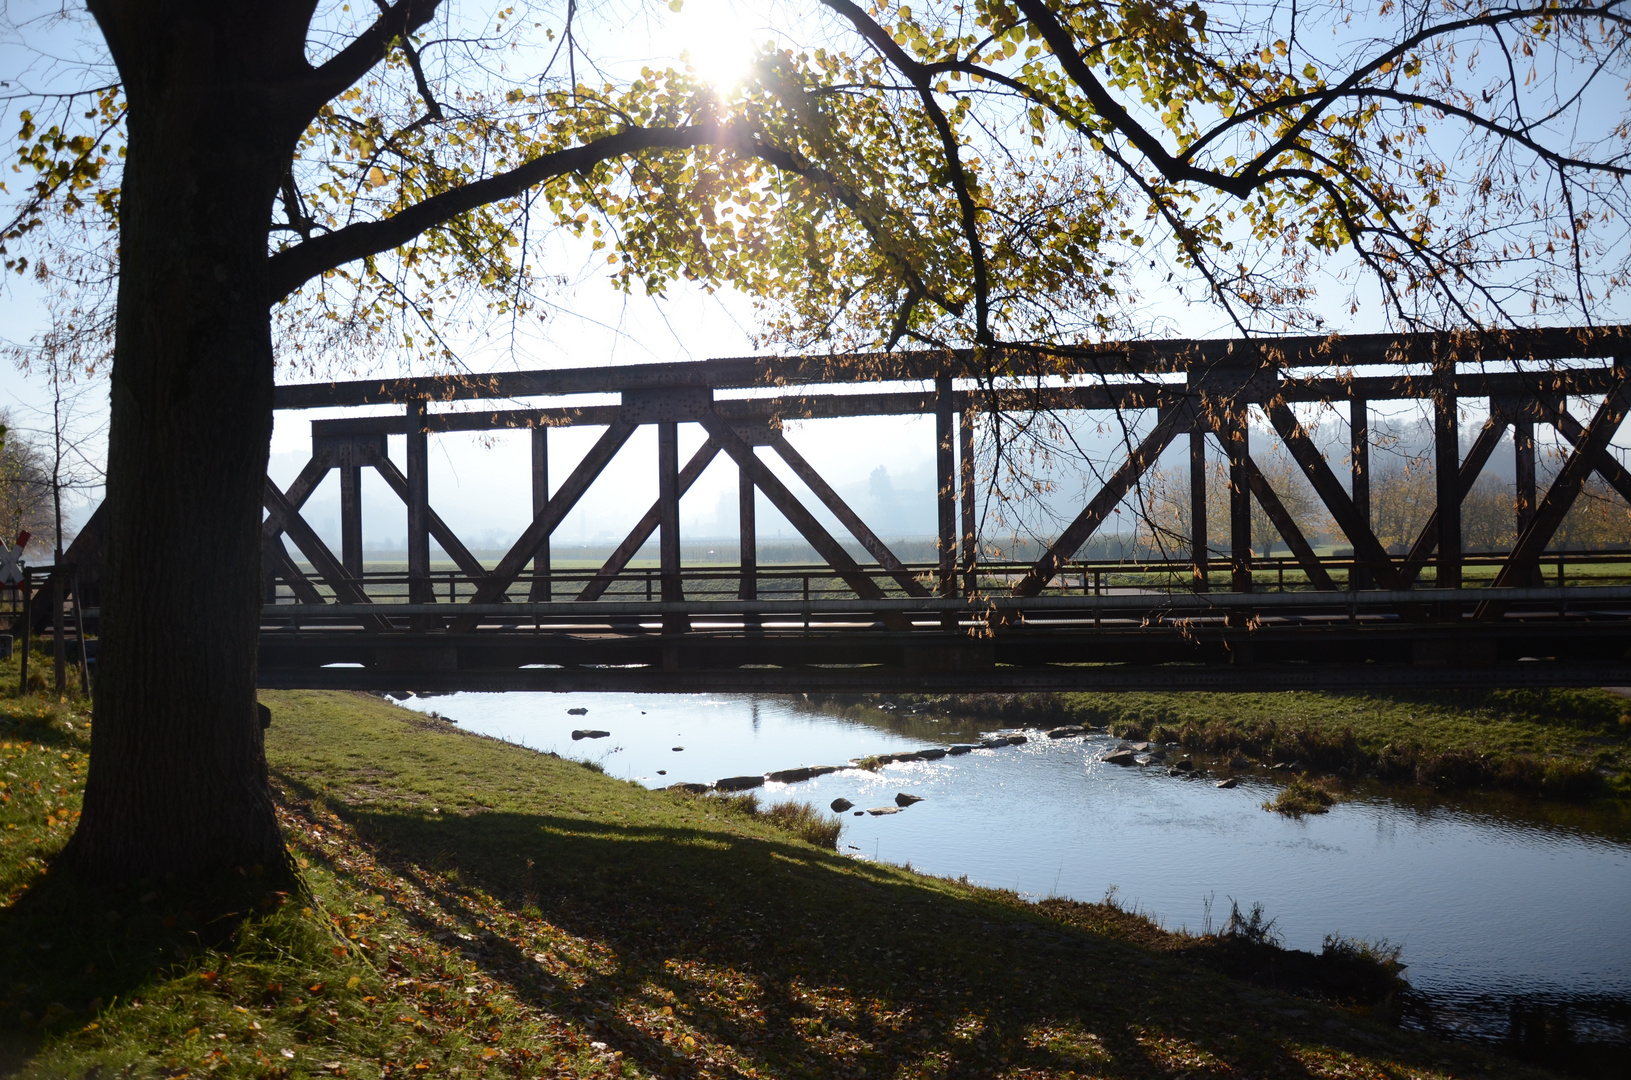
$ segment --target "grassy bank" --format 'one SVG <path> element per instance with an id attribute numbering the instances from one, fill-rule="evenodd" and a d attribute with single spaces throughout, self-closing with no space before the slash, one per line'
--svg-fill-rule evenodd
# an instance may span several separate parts
<path id="1" fill-rule="evenodd" d="M 301 865 L 302 888 L 265 889 L 251 870 L 199 890 L 160 881 L 96 891 L 46 869 L 71 827 L 85 764 L 86 720 L 75 704 L 0 697 L 0 746 L 9 785 L 1 809 L 0 1068 L 32 1076 L 400 1077 L 404 1076 L 973 1077 L 1236 1075 L 1304 1077 L 1525 1076 L 1528 1070 L 1500 1057 L 1399 1032 L 1375 1016 L 1286 995 L 1304 983 L 1269 977 L 1248 991 L 1229 965 L 1261 974 L 1250 943 L 1171 935 L 1113 904 L 1025 904 L 1013 896 L 842 857 L 798 838 L 746 803 L 647 791 L 568 761 L 480 738 L 359 694 L 267 693 L 274 718 L 267 744 L 285 828 Z"/>
<path id="2" fill-rule="evenodd" d="M 1302 692 L 1247 694 L 1166 693 L 963 695 L 889 700 L 925 711 L 980 717 L 1005 724 L 1044 726 L 1083 724 L 1104 727 L 1121 737 L 1180 743 L 1188 750 L 1243 758 L 1262 765 L 1290 762 L 1315 772 L 1417 783 L 1443 789 L 1491 788 L 1555 798 L 1577 799 L 1605 795 L 1631 799 L 1631 700 L 1600 689 L 1467 691 L 1412 694 L 1339 695 Z"/>

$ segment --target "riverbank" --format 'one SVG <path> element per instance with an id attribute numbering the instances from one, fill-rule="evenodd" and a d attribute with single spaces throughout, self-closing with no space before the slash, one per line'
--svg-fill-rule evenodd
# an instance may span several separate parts
<path id="1" fill-rule="evenodd" d="M 1294 763 L 1301 770 L 1338 776 L 1420 784 L 1441 790 L 1494 789 L 1551 799 L 1631 798 L 1631 700 L 1602 689 L 1453 691 L 1411 694 L 1343 695 L 1297 692 L 1250 694 L 1177 693 L 960 695 L 875 697 L 810 695 L 811 701 L 824 707 L 892 713 L 951 714 L 1009 724 L 1046 727 L 1075 724 L 1103 727 L 1122 738 L 1181 744 L 1185 749 L 1267 765 Z"/>
<path id="2" fill-rule="evenodd" d="M 263 890 L 252 906 L 253 876 L 205 895 L 157 882 L 102 893 L 44 871 L 70 830 L 85 762 L 86 722 L 74 704 L 0 699 L 0 736 L 12 799 L 2 805 L 0 951 L 5 1067 L 40 1077 L 117 1072 L 154 1076 L 626 1076 L 1167 1075 L 1183 1069 L 1246 1075 L 1361 1076 L 1534 1075 L 1504 1057 L 1399 1031 L 1378 1018 L 1237 981 L 1149 922 L 1111 905 L 1027 905 L 1014 896 L 839 856 L 796 838 L 735 802 L 645 790 L 582 765 L 476 736 L 356 694 L 269 693 L 268 757 L 307 893 Z"/>

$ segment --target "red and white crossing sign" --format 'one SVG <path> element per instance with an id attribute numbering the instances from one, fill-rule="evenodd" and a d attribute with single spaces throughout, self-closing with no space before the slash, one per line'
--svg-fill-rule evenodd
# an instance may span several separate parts
<path id="1" fill-rule="evenodd" d="M 24 570 L 22 558 L 23 551 L 30 537 L 26 529 L 18 534 L 15 545 L 9 548 L 0 545 L 0 587 L 15 588 L 21 585 L 24 577 Z"/>

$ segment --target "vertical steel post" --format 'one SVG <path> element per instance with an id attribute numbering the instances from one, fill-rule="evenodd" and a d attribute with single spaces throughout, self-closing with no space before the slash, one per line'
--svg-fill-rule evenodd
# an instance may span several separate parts
<path id="1" fill-rule="evenodd" d="M 1533 522 L 1537 508 L 1535 423 L 1531 410 L 1520 405 L 1512 414 L 1515 476 L 1515 520 L 1514 545 Z M 1543 584 L 1541 571 L 1537 565 L 1528 584 L 1538 586 Z"/>
<path id="2" fill-rule="evenodd" d="M 976 513 L 976 473 L 974 455 L 974 406 L 972 402 L 960 413 L 959 434 L 959 463 L 961 484 L 962 536 L 962 561 L 965 595 L 972 596 L 977 590 L 978 547 Z"/>
<path id="3" fill-rule="evenodd" d="M 409 603 L 432 603 L 434 598 L 430 574 L 428 497 L 428 436 L 426 426 L 427 403 L 421 399 L 410 402 L 406 409 L 406 475 L 408 488 L 407 511 L 407 551 L 409 586 Z"/>
<path id="4" fill-rule="evenodd" d="M 341 560 L 345 573 L 360 582 L 363 576 L 362 521 L 360 491 L 362 470 L 355 446 L 347 445 L 341 449 L 341 462 L 339 467 L 341 514 Z"/>
<path id="5" fill-rule="evenodd" d="M 1205 428 L 1197 424 L 1189 434 L 1189 465 L 1191 516 L 1191 544 L 1193 587 L 1196 592 L 1209 591 L 1208 570 L 1209 532 L 1206 507 L 1207 478 Z"/>
<path id="6" fill-rule="evenodd" d="M 740 578 L 738 598 L 744 600 L 757 600 L 756 547 L 756 491 L 751 474 L 746 467 L 738 467 Z"/>
<path id="7" fill-rule="evenodd" d="M 1351 496 L 1357 517 L 1367 530 L 1371 528 L 1370 489 L 1370 441 L 1368 415 L 1368 400 L 1356 396 L 1350 402 L 1350 438 Z M 1350 573 L 1350 588 L 1365 588 L 1369 586 L 1368 574 L 1356 561 Z"/>
<path id="8" fill-rule="evenodd" d="M 1437 358 L 1434 364 L 1434 439 L 1435 485 L 1438 531 L 1437 587 L 1441 589 L 1460 589 L 1462 573 L 1462 543 L 1458 403 L 1455 393 L 1455 363 L 1453 356 Z"/>
<path id="9" fill-rule="evenodd" d="M 540 424 L 531 428 L 531 500 L 533 517 L 537 518 L 547 506 L 549 499 L 548 448 L 548 427 Z M 552 596 L 551 566 L 552 562 L 550 536 L 545 536 L 534 554 L 532 565 L 534 578 L 529 593 L 529 599 L 535 602 L 549 602 Z"/>
<path id="10" fill-rule="evenodd" d="M 1243 402 L 1231 403 L 1226 421 L 1229 465 L 1230 512 L 1231 585 L 1234 592 L 1252 592 L 1251 547 L 1251 494 L 1243 459 L 1249 455 L 1249 427 L 1247 407 Z"/>
<path id="11" fill-rule="evenodd" d="M 1512 418 L 1516 491 L 1515 496 L 1515 536 L 1521 536 L 1533 520 L 1537 505 L 1535 428 L 1533 416 L 1526 410 Z"/>
<path id="12" fill-rule="evenodd" d="M 939 594 L 946 596 L 955 594 L 956 526 L 956 502 L 957 484 L 954 451 L 952 378 L 940 375 L 936 381 L 936 449 L 938 504 Z"/>
<path id="13" fill-rule="evenodd" d="M 664 603 L 677 603 L 683 600 L 679 519 L 679 504 L 677 422 L 665 421 L 657 424 L 658 440 L 659 504 L 660 512 L 659 539 L 661 598 Z"/>

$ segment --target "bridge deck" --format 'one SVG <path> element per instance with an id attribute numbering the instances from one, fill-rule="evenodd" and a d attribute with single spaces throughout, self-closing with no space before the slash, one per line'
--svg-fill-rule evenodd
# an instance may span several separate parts
<path id="1" fill-rule="evenodd" d="M 401 690 L 853 691 L 857 692 L 1187 689 L 1241 690 L 1616 685 L 1631 683 L 1631 585 L 1408 591 L 1217 593 L 1133 591 L 1030 597 L 834 597 L 786 600 L 701 599 L 667 603 L 637 599 L 511 603 L 283 604 L 263 608 L 260 678 L 263 686 Z M 1478 618 L 1494 604 L 1503 608 L 1499 618 Z"/>

